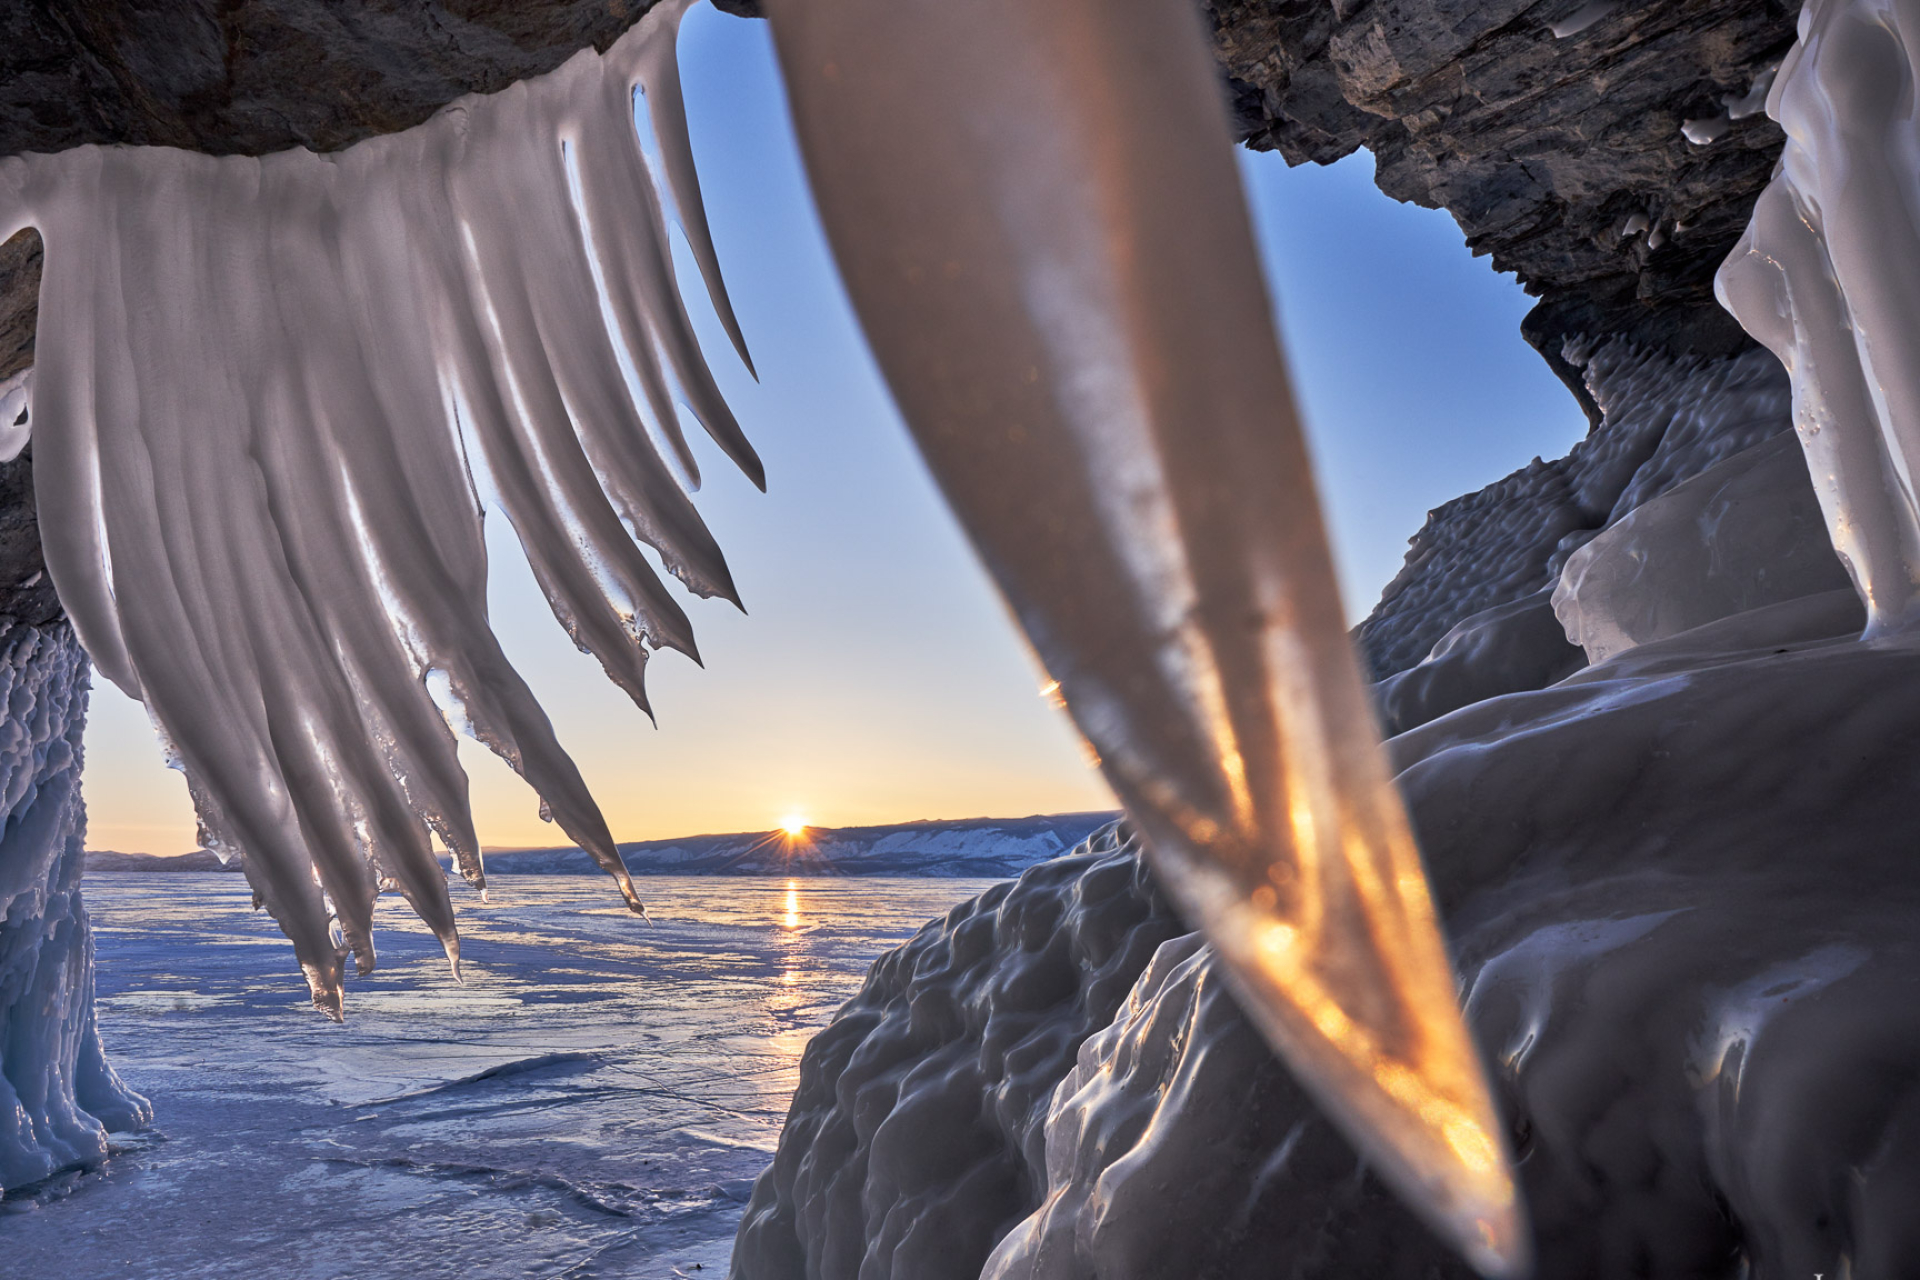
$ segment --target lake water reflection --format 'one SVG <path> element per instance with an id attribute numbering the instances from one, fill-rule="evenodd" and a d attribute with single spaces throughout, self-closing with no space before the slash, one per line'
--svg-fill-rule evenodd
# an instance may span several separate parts
<path id="1" fill-rule="evenodd" d="M 56 1274 L 71 1280 L 291 1277 L 414 1280 L 422 1277 L 720 1277 L 749 1184 L 773 1151 L 805 1043 L 855 990 L 874 957 L 991 881 L 645 877 L 652 926 L 628 914 L 606 879 L 568 876 L 498 878 L 486 903 L 456 886 L 466 985 L 453 985 L 437 944 L 397 897 L 383 897 L 376 926 L 380 970 L 348 985 L 348 1024 L 335 1027 L 311 1011 L 288 946 L 234 875 L 95 876 L 85 888 L 98 931 L 99 1017 L 110 1060 L 157 1108 L 155 1132 L 126 1142 L 106 1168 L 0 1204 L 0 1249 L 10 1274 Z"/>

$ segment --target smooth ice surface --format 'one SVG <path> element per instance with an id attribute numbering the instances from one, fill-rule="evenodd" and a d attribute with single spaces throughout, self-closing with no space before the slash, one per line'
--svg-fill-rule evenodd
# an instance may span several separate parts
<path id="1" fill-rule="evenodd" d="M 107 1152 L 107 1131 L 140 1127 L 150 1116 L 146 1101 L 123 1086 L 105 1060 L 95 1023 L 93 933 L 81 893 L 85 817 L 79 782 L 88 672 L 85 657 L 65 624 L 42 629 L 7 624 L 0 637 L 0 795 L 5 832 L 0 835 L 0 1191 L 34 1182 L 67 1167 L 99 1159 Z"/>
<path id="2" fill-rule="evenodd" d="M 1261 1029 L 1435 1227 L 1491 1273 L 1523 1268 L 1526 1248 L 1507 1158 L 1476 1053 L 1467 1037 L 1416 849 L 1383 762 L 1345 627 L 1310 471 L 1250 233 L 1216 69 L 1194 10 L 1182 0 L 1064 1 L 1037 6 L 1002 0 L 788 0 L 769 6 L 802 147 L 828 236 L 878 361 L 933 472 L 1152 851 L 1172 898 L 1214 938 Z"/>
<path id="3" fill-rule="evenodd" d="M 291 939 L 317 1006 L 339 1017 L 345 953 L 372 969 L 371 904 L 382 880 L 395 882 L 458 963 L 453 913 L 428 840 L 436 832 L 477 886 L 483 873 L 448 718 L 483 741 L 528 778 L 560 827 L 636 898 L 597 806 L 487 624 L 480 495 L 497 494 L 558 620 L 637 703 L 648 646 L 695 651 L 687 620 L 635 540 L 697 595 L 734 597 L 726 565 L 685 492 L 697 476 L 680 426 L 679 401 L 753 479 L 760 467 L 715 387 L 674 284 L 665 215 L 670 202 L 722 322 L 743 354 L 705 228 L 680 102 L 673 40 L 687 0 L 668 0 L 601 55 L 586 49 L 552 74 L 451 104 L 426 124 L 334 153 L 215 158 L 164 148 L 89 148 L 0 160 L 0 237 L 37 225 L 47 245 L 32 401 L 37 502 L 49 572 L 99 671 L 145 703 L 189 779 L 207 845 L 243 857 L 250 882 Z M 633 125 L 636 86 L 655 134 L 656 172 Z"/>
<path id="4" fill-rule="evenodd" d="M 281 1275 L 391 1280 L 721 1275 L 750 1183 L 771 1157 L 804 1043 L 857 987 L 872 957 L 986 884 L 979 881 L 669 879 L 649 927 L 609 900 L 600 876 L 497 877 L 485 902 L 461 899 L 467 985 L 448 985 L 436 940 L 390 895 L 376 913 L 388 941 L 381 973 L 356 986 L 355 1016 L 344 1028 L 312 1018 L 283 981 L 286 945 L 234 875 L 106 876 L 87 884 L 100 932 L 99 1011 L 115 1061 L 129 1080 L 158 1098 L 154 1132 L 126 1145 L 100 1172 L 60 1180 L 25 1198 L 0 1202 L 0 1252 L 8 1275 L 59 1275 L 75 1280 L 206 1280 Z"/>
<path id="5" fill-rule="evenodd" d="M 1833 550 L 1798 442 L 1784 434 L 1731 457 L 1629 513 L 1569 557 L 1551 601 L 1568 639 L 1583 646 L 1590 660 L 1600 662 L 1635 645 L 1672 636 L 1713 621 L 1773 604 L 1847 587 L 1850 580 Z"/>
<path id="6" fill-rule="evenodd" d="M 1915 470 L 1920 463 L 1920 168 L 1920 93 L 1915 92 L 1920 50 L 1920 4 L 1910 0 L 1809 0 L 1801 12 L 1798 40 L 1778 70 L 1765 103 L 1788 137 L 1775 177 L 1760 197 L 1747 231 L 1716 277 L 1716 293 L 1750 333 L 1779 356 L 1793 377 L 1795 419 L 1835 547 L 1868 605 L 1870 635 L 1920 623 L 1920 497 L 1916 497 Z"/>

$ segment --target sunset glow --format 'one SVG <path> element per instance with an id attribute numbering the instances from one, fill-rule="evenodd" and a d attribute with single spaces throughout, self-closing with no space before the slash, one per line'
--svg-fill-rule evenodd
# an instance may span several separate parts
<path id="1" fill-rule="evenodd" d="M 804 818 L 796 816 L 790 816 L 783 821 L 782 829 L 789 838 L 796 839 L 803 837 L 807 833 L 808 825 Z"/>

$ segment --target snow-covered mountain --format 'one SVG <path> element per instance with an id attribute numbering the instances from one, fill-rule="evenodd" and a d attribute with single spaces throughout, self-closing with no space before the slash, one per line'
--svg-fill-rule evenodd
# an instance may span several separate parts
<path id="1" fill-rule="evenodd" d="M 962 819 L 847 828 L 812 827 L 796 838 L 782 831 L 721 834 L 620 844 L 619 850 L 631 874 L 730 875 L 859 875 L 960 877 L 1006 877 L 1066 852 L 1117 815 L 1111 812 L 1088 812 L 1009 819 Z M 488 852 L 486 860 L 490 874 L 596 873 L 597 869 L 582 850 L 572 847 Z"/>
<path id="2" fill-rule="evenodd" d="M 620 844 L 618 848 L 632 875 L 849 875 L 947 877 L 1013 877 L 1030 866 L 1065 853 L 1118 814 L 1103 811 L 1000 819 L 958 819 L 846 828 L 812 827 L 796 838 L 783 831 L 718 834 Z M 579 847 L 487 851 L 486 864 L 490 874 L 600 874 L 599 869 Z M 86 854 L 89 873 L 239 870 L 238 862 L 225 868 L 206 850 L 171 858 L 95 850 Z"/>

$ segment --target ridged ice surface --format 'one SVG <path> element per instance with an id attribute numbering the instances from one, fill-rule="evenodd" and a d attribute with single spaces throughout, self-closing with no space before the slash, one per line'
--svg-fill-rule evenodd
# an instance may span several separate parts
<path id="1" fill-rule="evenodd" d="M 81 895 L 85 813 L 79 785 L 88 673 L 85 656 L 66 625 L 42 629 L 10 624 L 0 637 L 0 813 L 5 833 L 0 835 L 0 1191 L 37 1182 L 64 1168 L 98 1161 L 107 1154 L 106 1132 L 139 1127 L 151 1117 L 146 1101 L 123 1086 L 104 1059 L 94 1017 L 93 937 Z"/>
<path id="2" fill-rule="evenodd" d="M 941 880 L 671 878 L 659 884 L 654 927 L 636 929 L 596 868 L 591 875 L 519 877 L 496 870 L 487 901 L 463 894 L 457 902 L 470 957 L 464 986 L 447 982 L 437 942 L 395 896 L 381 897 L 382 968 L 355 988 L 352 1014 L 344 1028 L 313 1017 L 276 958 L 286 947 L 237 874 L 106 875 L 86 889 L 100 943 L 97 1007 L 101 1030 L 122 1077 L 154 1097 L 154 1127 L 123 1141 L 102 1165 L 0 1200 L 0 1270 L 11 1280 L 251 1280 L 279 1276 L 339 1280 L 719 1280 L 754 1178 L 767 1164 L 795 1083 L 803 1046 L 860 984 L 874 957 L 988 882 Z"/>
<path id="3" fill-rule="evenodd" d="M 495 750 L 529 780 L 556 822 L 635 898 L 600 812 L 487 625 L 480 492 L 497 494 L 558 620 L 640 706 L 648 647 L 695 651 L 687 620 L 636 543 L 697 595 L 734 597 L 725 561 L 686 496 L 695 471 L 674 407 L 683 400 L 720 447 L 758 481 L 761 473 L 702 360 L 673 280 L 663 201 L 669 195 L 723 322 L 739 343 L 704 225 L 679 96 L 673 42 L 685 0 L 669 0 L 608 49 L 491 96 L 460 99 L 424 125 L 335 153 L 213 158 L 164 148 L 88 148 L 0 161 L 0 238 L 33 224 L 47 241 L 32 408 L 38 504 L 49 572 L 98 670 L 145 703 L 188 777 L 208 845 L 241 857 L 257 894 L 291 939 L 318 1006 L 338 1017 L 345 954 L 372 968 L 371 907 L 382 880 L 394 883 L 458 961 L 452 909 L 428 841 L 437 832 L 476 886 L 484 876 L 449 717 Z M 634 89 L 643 90 L 659 163 L 651 170 L 634 126 Z"/>
<path id="4" fill-rule="evenodd" d="M 1355 634 L 1377 680 L 1420 664 L 1449 631 L 1484 611 L 1509 606 L 1552 587 L 1568 556 L 1587 540 L 1635 508 L 1712 465 L 1791 427 L 1790 386 L 1778 362 L 1761 350 L 1725 360 L 1672 359 L 1615 339 L 1586 349 L 1569 345 L 1568 358 L 1583 366 L 1586 384 L 1602 412 L 1602 422 L 1563 459 L 1534 462 L 1494 484 L 1438 507 L 1411 540 L 1405 565 Z"/>
<path id="5" fill-rule="evenodd" d="M 996 1238 L 1033 1207 L 1037 1192 L 1027 1169 L 1041 1159 L 1041 1127 L 1053 1088 L 1072 1066 L 1079 1042 L 1108 1023 L 1156 946 L 1184 930 L 1154 888 L 1124 828 L 1110 826 L 1066 857 L 1043 865 L 957 908 L 876 963 L 861 991 L 807 1047 L 778 1154 L 756 1185 L 735 1247 L 733 1275 L 746 1280 L 974 1280 Z"/>

